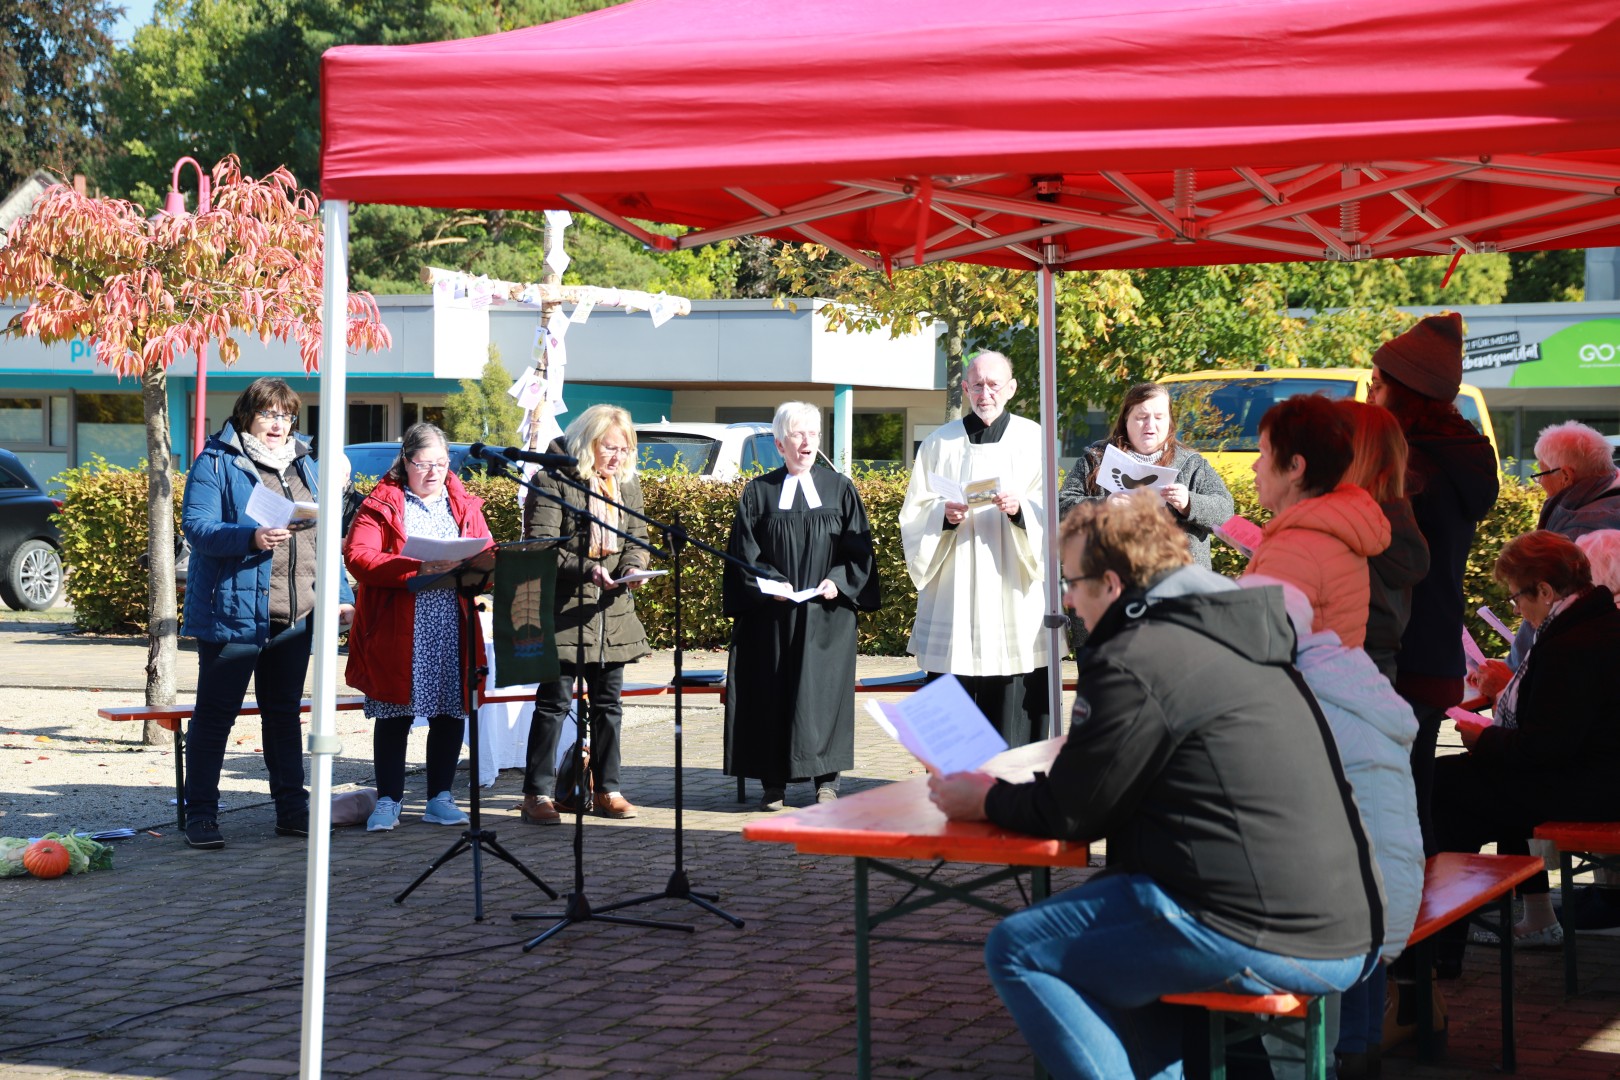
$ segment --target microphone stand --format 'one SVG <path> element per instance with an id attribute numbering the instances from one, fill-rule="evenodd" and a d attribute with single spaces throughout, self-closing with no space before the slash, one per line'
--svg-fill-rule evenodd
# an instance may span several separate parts
<path id="1" fill-rule="evenodd" d="M 711 546 L 691 538 L 678 516 L 672 524 L 663 522 L 615 503 L 621 511 L 662 531 L 670 550 L 666 552 L 618 529 L 607 528 L 653 553 L 671 560 L 675 602 L 675 629 L 674 682 L 675 704 L 674 746 L 675 754 L 675 867 L 662 891 L 616 902 L 596 910 L 595 918 L 612 918 L 601 913 L 662 899 L 674 899 L 693 903 L 741 929 L 745 922 L 716 906 L 718 894 L 693 891 L 684 866 L 683 733 L 684 680 L 682 673 L 684 644 L 681 599 L 681 552 L 686 543 L 719 557 L 758 577 L 770 577 L 758 568 Z M 554 468 L 542 460 L 541 464 L 556 482 L 583 493 L 587 498 L 601 498 L 586 487 L 558 474 Z M 524 486 L 593 521 L 599 520 L 574 506 L 558 495 L 520 479 Z M 565 924 L 560 923 L 524 947 L 527 952 Z M 492 453 L 506 463 L 514 460 L 489 448 L 482 448 L 486 456 Z M 576 823 L 583 804 L 576 801 Z M 582 637 L 575 653 L 583 654 Z M 587 907 L 586 917 L 593 915 Z"/>
<path id="2" fill-rule="evenodd" d="M 519 871 L 553 900 L 558 894 L 498 842 L 494 830 L 482 830 L 479 796 L 479 688 L 488 669 L 475 648 L 477 615 L 474 600 L 488 585 L 499 551 L 499 545 L 476 554 L 443 574 L 415 577 L 407 584 L 412 594 L 449 587 L 455 587 L 462 616 L 462 641 L 466 659 L 463 675 L 468 716 L 468 738 L 470 765 L 469 823 L 451 846 L 393 900 L 401 905 L 413 891 L 449 861 L 466 851 L 472 852 L 475 907 L 475 921 L 483 921 L 483 909 L 481 883 L 482 852 L 486 850 Z"/>
<path id="3" fill-rule="evenodd" d="M 585 678 L 584 634 L 581 626 L 576 638 L 574 676 L 569 692 L 575 711 L 575 742 L 571 752 L 574 780 L 573 889 L 564 896 L 565 907 L 562 912 L 513 913 L 512 921 L 553 920 L 552 926 L 521 946 L 526 954 L 570 925 L 594 921 L 692 933 L 696 929 L 690 925 L 606 914 L 607 908 L 594 910 L 585 891 L 583 867 L 583 833 L 584 799 L 589 781 L 583 758 L 583 746 L 587 736 L 588 684 Z M 585 507 L 576 506 L 561 495 L 518 477 L 518 482 L 533 495 L 539 495 L 658 556 L 668 554 L 654 545 L 602 521 L 588 511 L 589 498 L 594 497 L 589 488 L 557 475 L 556 466 L 544 464 L 548 474 L 557 482 L 584 492 L 587 498 Z M 576 599 L 583 610 L 585 581 L 581 576 L 576 589 Z M 495 454 L 495 460 L 510 461 L 491 448 L 476 447 L 480 456 Z"/>

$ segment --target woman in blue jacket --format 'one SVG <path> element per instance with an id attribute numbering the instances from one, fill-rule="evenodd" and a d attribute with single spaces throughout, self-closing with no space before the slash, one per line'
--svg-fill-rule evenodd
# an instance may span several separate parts
<path id="1" fill-rule="evenodd" d="M 312 645 L 316 547 L 313 529 L 264 527 L 246 512 L 249 500 L 259 484 L 294 503 L 316 500 L 316 470 L 307 446 L 293 436 L 300 406 L 298 395 L 280 378 L 260 378 L 238 397 L 229 420 L 207 443 L 187 475 L 181 522 L 191 549 L 184 609 L 184 631 L 198 640 L 197 702 L 186 740 L 186 842 L 194 848 L 219 849 L 225 844 L 218 826 L 219 780 L 227 741 L 252 678 L 261 714 L 263 755 L 276 812 L 277 835 L 307 837 L 309 816 L 300 731 L 300 704 Z M 341 586 L 343 623 L 353 615 L 353 596 L 345 580 Z"/>

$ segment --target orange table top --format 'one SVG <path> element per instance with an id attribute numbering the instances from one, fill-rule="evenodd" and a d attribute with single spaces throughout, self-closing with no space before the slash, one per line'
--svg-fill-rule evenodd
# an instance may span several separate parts
<path id="1" fill-rule="evenodd" d="M 1620 822 L 1547 822 L 1536 827 L 1533 834 L 1535 838 L 1554 842 L 1561 850 L 1585 852 L 1595 854 L 1620 854 Z"/>
<path id="2" fill-rule="evenodd" d="M 824 803 L 747 824 L 742 833 L 749 841 L 791 843 L 800 853 L 887 859 L 907 859 L 1022 866 L 1086 866 L 1090 847 L 1084 842 L 1046 839 L 1001 828 L 989 822 L 955 822 L 947 820 L 928 798 L 926 776 L 921 775 Z M 1028 780 L 1035 771 L 1048 768 L 1064 740 L 1060 737 L 1008 751 L 991 760 L 984 770 L 1011 781 Z"/>

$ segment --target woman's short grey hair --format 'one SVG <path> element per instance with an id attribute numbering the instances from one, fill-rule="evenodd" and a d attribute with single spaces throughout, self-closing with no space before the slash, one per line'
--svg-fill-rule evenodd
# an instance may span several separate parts
<path id="1" fill-rule="evenodd" d="M 1594 583 L 1605 586 L 1616 595 L 1616 602 L 1620 605 L 1620 530 L 1614 529 L 1592 531 L 1576 539 L 1576 543 L 1585 553 L 1591 566 L 1591 575 Z"/>
<path id="2" fill-rule="evenodd" d="M 1533 451 L 1543 468 L 1567 468 L 1576 480 L 1611 475 L 1614 470 L 1612 448 L 1603 435 L 1587 425 L 1574 420 L 1543 428 L 1536 441 Z"/>
<path id="3" fill-rule="evenodd" d="M 776 439 L 785 441 L 790 431 L 795 427 L 813 429 L 819 433 L 821 426 L 821 411 L 819 407 L 811 403 L 800 401 L 789 401 L 781 404 L 776 411 L 772 425 Z"/>
<path id="4" fill-rule="evenodd" d="M 434 424 L 426 422 L 418 422 L 407 429 L 402 438 L 400 455 L 389 472 L 401 486 L 408 486 L 408 468 L 405 462 L 413 459 L 420 450 L 436 445 L 448 451 L 448 441 L 443 431 Z"/>

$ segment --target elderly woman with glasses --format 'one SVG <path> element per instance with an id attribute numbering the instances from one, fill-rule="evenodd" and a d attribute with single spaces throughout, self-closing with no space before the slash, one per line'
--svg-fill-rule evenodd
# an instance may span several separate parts
<path id="1" fill-rule="evenodd" d="M 277 835 L 306 837 L 309 821 L 300 730 L 301 701 L 311 648 L 316 566 L 314 533 L 304 528 L 264 525 L 246 512 L 248 503 L 259 486 L 291 502 L 314 503 L 318 476 L 307 446 L 294 437 L 300 403 L 297 394 L 280 378 L 260 378 L 238 397 L 230 418 L 202 449 L 188 474 L 182 509 L 183 530 L 190 546 L 183 630 L 198 640 L 197 704 L 186 738 L 186 842 L 197 849 L 219 849 L 225 844 L 218 826 L 220 773 L 229 736 L 252 678 L 261 714 L 262 750 L 276 812 Z M 345 622 L 354 609 L 346 581 L 340 588 Z"/>
<path id="2" fill-rule="evenodd" d="M 1589 560 L 1578 544 L 1554 532 L 1539 530 L 1516 538 L 1502 549 L 1493 576 L 1508 589 L 1519 614 L 1536 628 L 1534 643 L 1495 703 L 1493 724 L 1456 721 L 1467 754 L 1436 761 L 1433 809 L 1435 834 L 1440 850 L 1471 852 L 1494 840 L 1502 853 L 1524 853 L 1534 827 L 1547 820 L 1605 821 L 1620 818 L 1620 788 L 1613 780 L 1620 767 L 1620 728 L 1613 721 L 1620 709 L 1620 685 L 1611 674 L 1615 656 L 1620 655 L 1620 612 L 1608 587 L 1593 584 Z M 1520 945 L 1555 945 L 1561 941 L 1544 872 L 1521 887 L 1526 907 L 1515 932 Z"/>
<path id="3" fill-rule="evenodd" d="M 367 831 L 391 831 L 399 821 L 404 793 L 407 742 L 416 716 L 428 717 L 425 822 L 455 827 L 469 821 L 453 800 L 452 785 L 467 716 L 464 657 L 468 648 L 481 657 L 484 649 L 479 621 L 472 619 L 474 641 L 462 641 L 468 601 L 452 589 L 410 592 L 409 581 L 419 574 L 442 573 L 458 564 L 454 561 L 421 561 L 402 554 L 408 538 L 491 538 L 480 499 L 470 493 L 450 470 L 445 433 L 430 423 L 417 423 L 404 433 L 399 457 L 359 507 L 345 543 L 345 560 L 359 587 L 357 612 L 350 640 L 346 681 L 365 694 L 364 713 L 372 722 L 378 802 L 367 823 Z"/>

